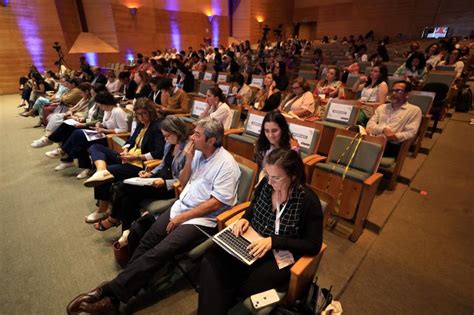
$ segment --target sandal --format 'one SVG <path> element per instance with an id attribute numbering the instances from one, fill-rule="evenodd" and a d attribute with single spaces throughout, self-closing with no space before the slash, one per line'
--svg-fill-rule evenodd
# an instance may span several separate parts
<path id="1" fill-rule="evenodd" d="M 106 231 L 111 228 L 113 227 L 117 227 L 121 225 L 121 222 L 119 221 L 115 223 L 113 222 L 108 218 L 107 219 L 99 221 L 98 223 L 94 224 L 94 228 L 99 231 Z M 105 221 L 110 222 L 108 223 L 112 225 L 107 226 L 109 227 L 104 226 L 104 223 Z"/>
<path id="2" fill-rule="evenodd" d="M 109 214 L 109 212 L 96 212 L 98 211 L 94 212 L 85 217 L 85 222 L 89 224 L 91 224 L 96 223 L 108 218 Z M 62 167 L 61 170 L 63 169 Z"/>

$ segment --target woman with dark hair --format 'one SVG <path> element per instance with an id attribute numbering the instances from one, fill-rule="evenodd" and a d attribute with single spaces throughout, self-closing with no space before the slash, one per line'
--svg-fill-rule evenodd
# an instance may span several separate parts
<path id="1" fill-rule="evenodd" d="M 257 110 L 268 112 L 272 111 L 278 107 L 280 103 L 281 99 L 281 93 L 277 86 L 276 80 L 277 80 L 275 73 L 267 73 L 264 78 L 263 84 L 264 88 L 259 90 L 256 95 L 255 100 L 256 100 L 254 106 Z"/>
<path id="2" fill-rule="evenodd" d="M 75 129 L 66 141 L 62 143 L 61 148 L 59 152 L 62 157 L 59 165 L 54 168 L 58 171 L 74 166 L 73 160 L 77 158 L 79 168 L 86 169 L 92 169 L 91 163 L 87 149 L 94 144 L 98 143 L 107 146 L 106 134 L 111 133 L 120 133 L 128 131 L 127 115 L 122 108 L 117 106 L 116 102 L 112 94 L 107 91 L 101 91 L 96 95 L 95 100 L 98 105 L 104 112 L 102 123 L 97 122 L 95 127 L 90 127 L 96 131 L 85 131 L 82 129 Z"/>
<path id="3" fill-rule="evenodd" d="M 84 182 L 85 187 L 94 187 L 94 199 L 98 200 L 99 206 L 97 210 L 86 217 L 86 223 L 100 223 L 95 227 L 100 230 L 108 229 L 99 222 L 108 216 L 107 212 L 111 193 L 111 182 L 121 181 L 128 178 L 137 176 L 139 172 L 144 169 L 143 161 L 154 159 L 161 159 L 163 155 L 164 145 L 164 139 L 160 129 L 158 117 L 153 102 L 147 98 L 139 98 L 134 106 L 134 113 L 138 124 L 132 135 L 123 147 L 123 151 L 119 154 L 105 145 L 98 143 L 89 147 L 88 152 L 94 164 L 96 171 L 91 177 Z"/>
<path id="4" fill-rule="evenodd" d="M 426 62 L 424 54 L 420 52 L 413 52 L 410 56 L 405 63 L 400 66 L 394 73 L 395 76 L 405 76 L 405 79 L 413 83 L 423 82 L 427 75 L 426 66 Z"/>
<path id="5" fill-rule="evenodd" d="M 272 71 L 276 76 L 276 88 L 281 91 L 285 91 L 287 89 L 289 81 L 288 82 L 288 77 L 286 74 L 286 66 L 285 62 L 281 61 L 279 61 L 274 64 Z"/>
<path id="6" fill-rule="evenodd" d="M 162 79 L 158 77 L 152 77 L 149 82 L 151 89 L 151 91 L 148 97 L 153 103 L 157 105 L 161 105 L 161 86 L 160 82 Z"/>
<path id="7" fill-rule="evenodd" d="M 315 106 L 313 94 L 311 93 L 309 84 L 306 79 L 302 77 L 298 77 L 292 81 L 291 87 L 291 91 L 285 98 L 280 105 L 280 111 L 298 116 L 299 117 L 305 117 L 313 115 L 315 111 Z"/>
<path id="8" fill-rule="evenodd" d="M 321 49 L 320 48 L 316 48 L 314 51 L 314 69 L 318 74 L 321 65 L 323 64 L 323 53 Z"/>
<path id="9" fill-rule="evenodd" d="M 346 67 L 344 67 L 344 71 L 341 77 L 341 82 L 346 83 L 348 78 L 349 74 L 358 74 L 360 70 L 360 68 L 355 55 L 354 53 L 347 53 L 346 57 L 347 59 Z"/>
<path id="10" fill-rule="evenodd" d="M 211 117 L 219 121 L 223 124 L 225 131 L 231 127 L 232 119 L 232 111 L 229 106 L 225 102 L 225 97 L 222 90 L 216 86 L 209 89 L 206 94 L 206 101 L 208 105 L 199 118 Z"/>
<path id="11" fill-rule="evenodd" d="M 352 88 L 353 92 L 362 92 L 359 100 L 362 104 L 359 116 L 359 124 L 365 125 L 375 111 L 376 107 L 384 103 L 388 94 L 388 87 L 387 83 L 388 79 L 388 71 L 386 65 L 374 65 L 370 71 L 370 76 L 361 76 L 354 84 Z"/>
<path id="12" fill-rule="evenodd" d="M 357 52 L 356 54 L 358 61 L 363 62 L 367 62 L 368 60 L 367 50 L 367 46 L 364 44 L 360 44 L 362 45 L 358 46 Z M 360 37 L 359 38 L 360 40 Z"/>
<path id="13" fill-rule="evenodd" d="M 386 48 L 385 45 L 379 44 L 377 48 L 377 52 L 369 57 L 368 62 L 369 60 L 372 64 L 376 64 L 384 62 L 389 62 L 389 56 Z"/>
<path id="14" fill-rule="evenodd" d="M 181 119 L 175 116 L 170 115 L 160 122 L 160 129 L 166 141 L 163 158 L 158 166 L 150 172 L 143 170 L 138 173 L 139 178 L 155 178 L 151 186 L 139 186 L 116 182 L 113 188 L 114 195 L 112 199 L 112 204 L 111 213 L 107 220 L 104 220 L 95 225 L 95 228 L 101 231 L 109 229 L 110 227 L 122 225 L 122 230 L 128 230 L 133 221 L 140 217 L 140 202 L 145 199 L 156 200 L 173 198 L 175 195 L 173 184 L 178 181 L 186 160 L 184 149 L 187 143 L 187 127 Z"/>
<path id="15" fill-rule="evenodd" d="M 333 66 L 329 66 L 326 73 L 326 77 L 324 80 L 320 80 L 317 84 L 314 91 L 314 95 L 318 95 L 323 98 L 344 98 L 344 91 L 342 83 L 339 79 L 340 72 L 338 67 Z"/>
<path id="16" fill-rule="evenodd" d="M 296 260 L 305 255 L 316 255 L 320 250 L 322 244 L 323 224 L 323 216 L 319 199 L 315 193 L 305 185 L 304 165 L 297 153 L 292 150 L 278 149 L 273 151 L 267 156 L 265 168 L 267 175 L 257 186 L 254 199 L 243 215 L 231 228 L 236 236 L 244 235 L 247 231 L 257 233 L 260 237 L 249 245 L 249 253 L 258 259 L 250 266 L 239 261 L 219 247 L 215 246 L 208 250 L 201 263 L 198 314 L 227 314 L 228 310 L 235 304 L 235 297 L 245 297 L 274 288 L 279 291 L 287 290 L 291 274 L 290 269 Z M 289 259 L 282 259 L 283 255 Z"/>
<path id="17" fill-rule="evenodd" d="M 461 56 L 461 53 L 459 49 L 454 49 L 446 56 L 445 60 L 441 61 L 439 65 L 451 66 L 455 66 L 456 78 L 459 78 L 462 74 L 464 68 L 464 64 L 463 62 L 459 60 Z"/>
<path id="18" fill-rule="evenodd" d="M 276 111 L 271 112 L 267 113 L 263 120 L 261 130 L 255 146 L 255 160 L 260 170 L 263 170 L 265 157 L 272 151 L 279 148 L 288 149 L 293 148 L 297 152 L 299 148 L 297 141 L 292 141 L 292 136 L 287 122 L 284 116 L 280 113 Z"/>
<path id="19" fill-rule="evenodd" d="M 438 43 L 433 43 L 427 47 L 425 51 L 425 58 L 428 72 L 434 69 L 438 64 L 441 60 L 443 56 L 440 52 L 440 47 Z"/>
<path id="20" fill-rule="evenodd" d="M 130 99 L 126 101 L 125 100 L 125 104 L 133 104 L 136 100 L 140 98 L 144 98 L 148 97 L 151 91 L 151 88 L 149 84 L 150 77 L 149 76 L 145 71 L 136 71 L 133 76 L 133 80 L 136 84 L 137 86 L 135 90 L 135 92 L 134 99 Z"/>

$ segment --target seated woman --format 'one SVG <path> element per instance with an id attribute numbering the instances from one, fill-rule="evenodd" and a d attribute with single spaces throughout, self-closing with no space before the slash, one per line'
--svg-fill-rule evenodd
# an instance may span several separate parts
<path id="1" fill-rule="evenodd" d="M 315 96 L 319 96 L 324 99 L 327 98 L 344 98 L 344 90 L 342 86 L 342 82 L 339 79 L 339 69 L 334 66 L 329 66 L 326 73 L 326 77 L 324 80 L 320 80 L 315 87 L 314 94 Z"/>
<path id="2" fill-rule="evenodd" d="M 409 57 L 404 64 L 403 64 L 395 71 L 394 76 L 404 76 L 406 80 L 411 82 L 411 83 L 416 85 L 421 83 L 425 80 L 427 75 L 426 62 L 424 54 L 420 52 L 414 52 Z"/>
<path id="3" fill-rule="evenodd" d="M 175 197 L 173 185 L 178 180 L 186 159 L 183 151 L 187 143 L 187 130 L 186 126 L 180 118 L 170 115 L 160 122 L 160 126 L 161 132 L 166 140 L 163 158 L 158 166 L 150 172 L 145 171 L 141 171 L 137 174 L 143 178 L 147 178 L 151 177 L 156 178 L 152 186 L 138 186 L 126 184 L 117 181 L 114 185 L 114 196 L 112 200 L 111 215 L 105 220 L 103 220 L 93 226 L 98 230 L 103 231 L 115 226 L 122 224 L 122 230 L 126 230 L 130 228 L 131 223 L 140 217 L 140 202 L 145 199 L 157 200 L 162 199 L 169 199 Z"/>
<path id="4" fill-rule="evenodd" d="M 102 123 L 97 122 L 95 127 L 90 127 L 95 130 L 99 139 L 94 139 L 86 137 L 86 132 L 82 129 L 75 129 L 66 141 L 62 143 L 61 148 L 60 155 L 62 155 L 61 162 L 55 169 L 57 171 L 63 170 L 74 166 L 73 160 L 77 158 L 78 160 L 78 166 L 84 170 L 93 168 L 92 167 L 87 149 L 94 144 L 98 143 L 107 146 L 107 141 L 105 135 L 111 133 L 122 133 L 128 131 L 127 116 L 123 109 L 117 106 L 116 102 L 112 94 L 107 91 L 100 91 L 95 98 L 96 104 L 104 111 L 104 115 Z"/>
<path id="5" fill-rule="evenodd" d="M 268 112 L 275 110 L 279 105 L 281 101 L 281 94 L 280 90 L 276 86 L 276 82 L 277 76 L 273 73 L 270 72 L 265 75 L 263 82 L 264 88 L 259 90 L 256 95 L 255 100 L 254 108 L 261 111 Z"/>
<path id="6" fill-rule="evenodd" d="M 441 61 L 439 65 L 449 66 L 453 66 L 455 67 L 456 77 L 457 78 L 461 77 L 464 67 L 464 63 L 460 60 L 459 60 L 461 56 L 461 53 L 459 49 L 454 49 L 446 56 L 445 60 Z"/>
<path id="7" fill-rule="evenodd" d="M 81 92 L 82 99 L 73 107 L 65 113 L 54 113 L 50 115 L 46 129 L 43 136 L 37 140 L 34 140 L 31 145 L 31 147 L 36 148 L 40 148 L 54 143 L 47 138 L 67 119 L 73 119 L 77 121 L 81 118 L 84 117 L 84 113 L 88 110 L 94 105 L 95 101 L 91 94 L 91 89 L 92 87 L 90 83 L 84 82 L 79 85 L 78 87 Z"/>
<path id="8" fill-rule="evenodd" d="M 122 88 L 122 82 L 116 77 L 115 72 L 114 70 L 110 71 L 106 74 L 107 82 L 105 85 L 107 89 L 111 94 L 115 94 L 120 92 Z"/>
<path id="9" fill-rule="evenodd" d="M 189 111 L 188 98 L 186 92 L 178 87 L 173 86 L 172 80 L 169 78 L 163 78 L 160 83 L 161 93 L 161 104 L 157 108 L 158 112 L 164 115 L 188 113 Z"/>
<path id="10" fill-rule="evenodd" d="M 291 116 L 293 115 L 297 116 L 301 118 L 311 116 L 315 113 L 315 104 L 313 94 L 309 90 L 310 86 L 306 79 L 301 77 L 298 77 L 292 81 L 291 86 L 292 90 L 285 98 L 280 105 L 279 109 L 283 112 L 287 113 Z"/>
<path id="11" fill-rule="evenodd" d="M 292 149 L 298 152 L 299 148 L 298 142 L 292 138 L 288 123 L 283 115 L 277 111 L 272 111 L 267 113 L 262 122 L 262 127 L 258 138 L 255 145 L 255 160 L 258 166 L 259 170 L 264 170 L 264 162 L 269 153 L 276 149 Z"/>
<path id="12" fill-rule="evenodd" d="M 148 97 L 153 103 L 157 105 L 161 105 L 161 86 L 160 82 L 162 79 L 158 77 L 152 77 L 149 82 L 151 89 L 151 91 Z"/>
<path id="13" fill-rule="evenodd" d="M 440 52 L 440 47 L 438 43 L 433 43 L 427 47 L 425 51 L 425 56 L 427 68 L 427 71 L 432 71 L 430 70 L 436 69 L 435 68 L 441 60 L 443 56 Z"/>
<path id="14" fill-rule="evenodd" d="M 364 126 L 373 114 L 377 106 L 385 103 L 388 92 L 388 87 L 387 83 L 388 79 L 388 71 L 385 65 L 376 65 L 371 68 L 370 75 L 369 77 L 365 76 L 361 76 L 354 84 L 352 88 L 353 92 L 361 92 L 361 96 L 359 100 L 362 104 L 361 110 L 359 116 L 359 124 L 364 125 Z"/>
<path id="15" fill-rule="evenodd" d="M 199 118 L 211 117 L 219 121 L 223 124 L 225 130 L 230 129 L 232 121 L 232 111 L 229 106 L 229 105 L 225 103 L 225 97 L 222 90 L 218 86 L 208 89 L 206 96 L 206 101 L 208 105 Z"/>
<path id="16" fill-rule="evenodd" d="M 129 99 L 123 103 L 125 104 L 123 105 L 132 104 L 138 99 L 144 97 L 148 97 L 151 91 L 151 88 L 149 84 L 149 79 L 150 79 L 148 75 L 145 71 L 136 71 L 133 76 L 133 80 L 137 85 L 133 99 Z"/>
<path id="17" fill-rule="evenodd" d="M 244 264 L 217 246 L 212 247 L 205 255 L 201 263 L 198 314 L 225 314 L 235 303 L 236 298 L 244 299 L 254 294 L 274 288 L 279 291 L 288 289 L 291 272 L 291 266 L 296 260 L 305 255 L 315 255 L 319 252 L 322 245 L 323 223 L 323 216 L 320 202 L 318 196 L 305 186 L 304 165 L 297 153 L 292 150 L 276 149 L 267 156 L 265 168 L 268 175 L 258 185 L 251 205 L 240 219 L 233 226 L 233 233 L 238 236 L 252 229 L 256 231 L 262 238 L 249 244 L 250 254 L 259 259 L 250 266 Z M 283 255 L 289 258 L 283 260 Z"/>
<path id="18" fill-rule="evenodd" d="M 31 94 L 28 98 L 33 105 L 30 110 L 21 114 L 24 117 L 34 116 L 42 114 L 42 108 L 45 104 L 49 103 L 49 99 L 46 96 L 46 92 L 54 90 L 44 79 L 39 72 L 34 72 L 29 82 L 31 89 Z M 41 99 L 39 98 L 48 100 L 45 102 L 39 102 L 36 100 Z"/>
<path id="19" fill-rule="evenodd" d="M 143 161 L 154 159 L 159 159 L 163 158 L 164 142 L 163 134 L 161 133 L 157 114 L 153 103 L 148 98 L 139 98 L 134 106 L 134 113 L 137 119 L 137 126 L 133 134 L 123 147 L 123 151 L 119 154 L 105 145 L 98 143 L 89 147 L 88 151 L 97 171 L 87 180 L 83 183 L 87 187 L 94 187 L 94 199 L 99 200 L 98 209 L 85 218 L 86 223 L 95 223 L 104 219 L 108 216 L 107 210 L 108 210 L 111 191 L 111 182 L 123 180 L 132 177 L 136 177 L 144 168 Z M 103 230 L 104 226 L 99 223 L 97 228 Z"/>

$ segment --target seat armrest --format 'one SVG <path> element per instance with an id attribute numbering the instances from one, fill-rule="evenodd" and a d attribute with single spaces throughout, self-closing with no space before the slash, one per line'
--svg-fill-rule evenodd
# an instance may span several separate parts
<path id="1" fill-rule="evenodd" d="M 327 157 L 319 155 L 315 154 L 317 155 L 311 155 L 304 158 L 303 161 L 305 165 L 313 166 L 318 163 L 324 162 L 327 158 Z"/>
<path id="2" fill-rule="evenodd" d="M 173 183 L 173 187 L 175 191 L 175 194 L 176 198 L 179 198 L 179 196 L 183 188 L 182 186 L 181 188 L 181 185 L 179 181 L 175 181 L 177 182 Z"/>
<path id="3" fill-rule="evenodd" d="M 244 132 L 244 128 L 234 128 L 230 129 L 224 131 L 224 136 L 231 134 L 242 134 Z"/>
<path id="4" fill-rule="evenodd" d="M 317 255 L 313 256 L 303 256 L 292 266 L 291 271 L 290 283 L 288 289 L 288 293 L 286 299 L 289 304 L 294 303 L 297 299 L 301 298 L 301 295 L 305 293 L 308 286 L 313 280 L 315 274 L 323 254 L 327 247 L 327 246 L 324 242 L 321 247 L 320 251 Z"/>
<path id="5" fill-rule="evenodd" d="M 176 113 L 178 114 L 173 114 L 173 116 L 180 117 L 189 117 L 192 115 L 189 113 Z"/>
<path id="6" fill-rule="evenodd" d="M 125 138 L 123 137 L 128 137 L 130 136 L 130 132 L 126 132 L 122 133 L 117 133 L 107 134 L 106 137 L 112 139 L 110 138 L 116 137 Z"/>
<path id="7" fill-rule="evenodd" d="M 161 162 L 161 160 L 159 159 L 153 159 L 151 160 L 147 160 L 143 162 L 144 166 L 145 166 L 145 170 L 149 172 L 158 166 Z"/>
<path id="8" fill-rule="evenodd" d="M 237 205 L 226 211 L 217 216 L 216 221 L 217 219 L 218 229 L 221 230 L 226 227 L 225 226 L 226 222 L 235 216 L 240 213 L 243 213 L 246 209 L 250 207 L 251 202 L 249 201 L 242 203 Z"/>
<path id="9" fill-rule="evenodd" d="M 383 175 L 380 173 L 375 173 L 370 176 L 364 181 L 364 185 L 369 186 L 371 186 L 375 184 L 382 179 Z"/>

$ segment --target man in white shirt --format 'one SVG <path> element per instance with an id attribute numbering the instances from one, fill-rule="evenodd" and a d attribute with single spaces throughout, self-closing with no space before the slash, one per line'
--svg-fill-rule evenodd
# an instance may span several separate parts
<path id="1" fill-rule="evenodd" d="M 197 122 L 191 141 L 185 148 L 186 161 L 179 179 L 184 188 L 178 199 L 170 209 L 161 214 L 141 240 L 128 265 L 115 279 L 94 289 L 86 294 L 81 294 L 68 304 L 67 310 L 69 314 L 83 312 L 95 314 L 117 310 L 120 302 L 126 303 L 142 289 L 146 286 L 154 274 L 176 255 L 187 251 L 206 239 L 205 235 L 194 226 L 196 224 L 209 233 L 214 233 L 216 225 L 216 216 L 235 204 L 240 173 L 239 166 L 231 154 L 222 147 L 224 131 L 222 124 L 214 119 L 207 118 Z"/>
<path id="2" fill-rule="evenodd" d="M 422 117 L 422 113 L 420 108 L 407 102 L 408 95 L 412 88 L 411 82 L 403 81 L 398 81 L 393 84 L 391 95 L 391 103 L 379 106 L 367 124 L 366 129 L 370 135 L 383 136 L 387 139 L 387 144 L 385 149 L 384 156 L 389 156 L 394 157 L 398 155 L 399 147 L 399 143 L 408 140 L 414 139 L 418 131 Z"/>

